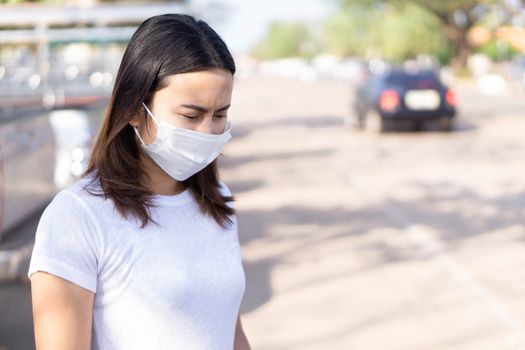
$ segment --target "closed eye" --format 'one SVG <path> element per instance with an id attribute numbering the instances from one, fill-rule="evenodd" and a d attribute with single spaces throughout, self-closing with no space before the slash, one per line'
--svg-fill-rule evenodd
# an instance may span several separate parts
<path id="1" fill-rule="evenodd" d="M 194 119 L 200 117 L 195 115 L 190 115 L 180 114 L 184 117 L 190 119 Z"/>

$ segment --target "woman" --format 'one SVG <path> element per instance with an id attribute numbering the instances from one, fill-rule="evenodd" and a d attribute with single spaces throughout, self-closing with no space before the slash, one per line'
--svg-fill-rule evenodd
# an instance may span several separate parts
<path id="1" fill-rule="evenodd" d="M 34 323 L 37 349 L 126 349 L 250 349 L 241 325 L 239 306 L 246 286 L 231 193 L 219 179 L 215 160 L 231 136 L 227 114 L 233 87 L 234 62 L 225 44 L 207 24 L 186 15 L 168 14 L 147 19 L 134 33 L 122 59 L 107 113 L 83 179 L 59 193 L 45 210 L 39 223 L 28 275 L 31 279 Z"/>

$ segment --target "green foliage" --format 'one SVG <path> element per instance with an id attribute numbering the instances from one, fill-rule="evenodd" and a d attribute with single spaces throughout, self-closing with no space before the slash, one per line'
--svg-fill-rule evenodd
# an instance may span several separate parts
<path id="1" fill-rule="evenodd" d="M 308 26 L 302 23 L 282 23 L 276 22 L 271 24 L 265 38 L 253 49 L 253 54 L 257 57 L 264 59 L 272 59 L 290 57 L 298 57 L 309 58 L 317 54 L 318 46 Z"/>
<path id="2" fill-rule="evenodd" d="M 376 22 L 380 19 L 380 15 L 377 11 L 371 12 L 362 6 L 356 6 L 350 10 L 340 12 L 326 21 L 323 41 L 326 48 L 336 54 L 344 56 L 357 55 L 365 55 L 370 48 L 373 47 L 372 43 L 379 41 L 380 33 L 376 26 L 371 24 Z"/>
<path id="3" fill-rule="evenodd" d="M 447 62 L 452 55 L 452 62 L 456 69 L 460 69 L 466 65 L 467 58 L 472 50 L 466 38 L 468 30 L 474 26 L 479 24 L 490 14 L 501 10 L 510 13 L 517 10 L 509 2 L 500 0 L 446 0 L 441 1 L 435 0 L 335 0 L 340 6 L 341 10 L 347 12 L 357 6 L 364 7 L 376 12 L 378 8 L 393 8 L 404 11 L 408 8 L 417 8 L 424 17 L 431 20 L 429 27 L 437 33 L 442 33 L 448 44 L 438 44 L 435 40 L 442 41 L 435 36 L 424 36 L 434 42 L 430 45 L 432 50 L 437 50 L 437 54 L 442 62 Z M 415 19 L 419 25 L 427 26 L 418 17 L 408 16 L 402 21 L 408 21 L 410 17 Z M 409 23 L 393 25 L 394 29 L 401 26 L 410 27 Z M 430 31 L 421 27 L 421 33 Z M 391 49 L 385 50 L 392 53 Z"/>
<path id="4" fill-rule="evenodd" d="M 385 12 L 385 16 L 382 26 L 382 39 L 381 45 L 383 56 L 388 59 L 399 61 L 414 57 L 420 54 L 431 54 L 445 60 L 450 51 L 446 39 L 440 30 L 440 25 L 434 18 L 417 6 L 411 5 L 407 5 L 399 8 L 387 8 Z"/>
<path id="5" fill-rule="evenodd" d="M 436 56 L 441 62 L 447 62 L 450 58 L 451 48 L 446 38 L 442 33 L 440 23 L 436 18 L 417 6 L 411 4 L 402 6 L 374 6 L 370 7 L 362 5 L 347 6 L 344 10 L 327 21 L 325 28 L 325 38 L 324 42 L 328 51 L 344 56 L 357 55 L 370 58 L 379 56 L 394 61 L 402 61 L 420 54 L 430 54 Z"/>
<path id="6" fill-rule="evenodd" d="M 514 49 L 510 44 L 503 40 L 499 39 L 492 39 L 478 48 L 476 51 L 485 54 L 495 61 L 507 60 L 510 59 L 516 55 L 521 53 L 521 51 Z"/>

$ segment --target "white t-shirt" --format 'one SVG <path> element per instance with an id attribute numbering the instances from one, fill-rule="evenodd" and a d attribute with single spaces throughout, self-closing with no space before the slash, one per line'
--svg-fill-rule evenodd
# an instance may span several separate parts
<path id="1" fill-rule="evenodd" d="M 90 194 L 82 188 L 92 179 L 88 177 L 58 193 L 42 214 L 37 231 L 28 276 L 37 271 L 44 271 L 65 279 L 95 293 L 93 315 L 92 349 L 111 350 L 155 349 L 200 350 L 231 350 L 233 346 L 236 320 L 245 287 L 245 278 L 237 232 L 236 216 L 232 216 L 233 224 L 227 230 L 218 225 L 212 217 L 202 214 L 189 189 L 177 195 L 155 195 L 152 202 L 157 206 L 150 209 L 151 216 L 158 224 L 151 223 L 140 229 L 140 220 L 130 217 L 127 221 L 118 214 L 111 200 Z M 221 191 L 225 196 L 231 193 L 221 182 Z"/>

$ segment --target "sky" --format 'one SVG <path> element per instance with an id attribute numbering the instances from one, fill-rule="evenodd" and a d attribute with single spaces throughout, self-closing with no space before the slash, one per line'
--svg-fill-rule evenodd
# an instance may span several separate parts
<path id="1" fill-rule="evenodd" d="M 334 9 L 335 0 L 214 0 L 194 0 L 190 2 L 202 16 L 219 34 L 225 41 L 232 53 L 236 54 L 249 52 L 256 43 L 263 38 L 270 23 L 274 21 L 318 21 L 329 15 Z M 223 11 L 211 11 L 213 3 L 218 3 L 223 7 Z"/>

